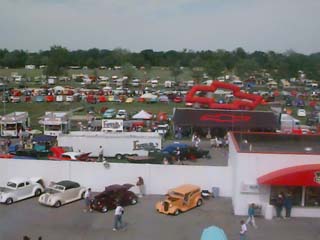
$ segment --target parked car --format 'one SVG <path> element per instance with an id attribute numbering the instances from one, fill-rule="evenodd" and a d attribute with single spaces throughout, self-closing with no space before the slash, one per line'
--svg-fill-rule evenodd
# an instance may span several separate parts
<path id="1" fill-rule="evenodd" d="M 6 185 L 6 187 L 0 187 L 0 202 L 2 203 L 11 204 L 14 202 L 35 196 L 40 196 L 44 189 L 43 183 L 41 179 L 39 178 L 32 178 L 28 179 L 20 178 L 16 178 L 9 180 Z"/>
<path id="2" fill-rule="evenodd" d="M 112 209 L 115 209 L 117 205 L 119 202 L 121 206 L 134 205 L 138 202 L 138 198 L 134 192 L 128 190 L 134 185 L 130 184 L 125 184 L 121 185 L 115 184 L 113 185 L 107 186 L 104 191 L 95 196 L 91 204 L 91 208 L 95 210 L 100 212 L 105 213 Z"/>
<path id="3" fill-rule="evenodd" d="M 191 146 L 187 144 L 181 143 L 173 143 L 166 146 L 161 150 L 163 153 L 167 153 L 174 156 L 175 154 L 176 149 L 179 148 L 181 153 L 180 158 L 181 156 L 181 160 L 188 160 L 186 159 L 194 160 L 198 158 L 204 158 L 202 157 L 209 158 L 210 158 L 208 150 L 199 149 L 195 147 Z"/>
<path id="4" fill-rule="evenodd" d="M 203 201 L 201 194 L 201 190 L 199 186 L 189 184 L 185 184 L 173 189 L 169 190 L 167 194 L 166 195 L 166 199 L 157 203 L 156 204 L 156 210 L 160 213 L 176 215 L 178 215 L 182 212 L 188 211 L 189 210 L 195 207 L 198 207 L 202 205 Z"/>
<path id="5" fill-rule="evenodd" d="M 113 118 L 116 116 L 116 110 L 112 108 L 110 109 L 109 109 L 106 111 L 105 112 L 103 115 L 103 118 L 110 118 L 108 119 Z"/>
<path id="6" fill-rule="evenodd" d="M 58 208 L 59 207 L 65 204 L 84 198 L 85 191 L 86 191 L 85 187 L 81 187 L 79 183 L 67 180 L 66 180 L 55 183 L 54 183 L 46 189 L 45 188 L 45 193 L 40 196 L 38 202 L 44 205 L 45 205 Z"/>
<path id="7" fill-rule="evenodd" d="M 118 111 L 118 112 L 116 116 L 117 119 L 126 119 L 127 117 L 127 111 L 122 109 L 121 109 L 119 110 Z"/>
<path id="8" fill-rule="evenodd" d="M 297 116 L 302 117 L 306 117 L 306 113 L 305 109 L 298 109 L 297 112 Z"/>

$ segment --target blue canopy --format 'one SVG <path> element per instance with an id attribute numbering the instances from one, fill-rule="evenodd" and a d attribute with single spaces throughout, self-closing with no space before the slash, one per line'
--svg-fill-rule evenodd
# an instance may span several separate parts
<path id="1" fill-rule="evenodd" d="M 33 138 L 33 142 L 41 143 L 42 142 L 51 142 L 55 141 L 57 137 L 56 136 L 46 135 L 40 135 L 38 136 L 34 136 Z"/>
<path id="2" fill-rule="evenodd" d="M 227 240 L 227 238 L 223 230 L 220 228 L 216 226 L 211 226 L 203 230 L 201 237 L 201 240 Z"/>

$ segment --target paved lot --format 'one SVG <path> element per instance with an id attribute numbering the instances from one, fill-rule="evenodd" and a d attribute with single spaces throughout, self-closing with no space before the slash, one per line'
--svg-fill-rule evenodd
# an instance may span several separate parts
<path id="1" fill-rule="evenodd" d="M 193 240 L 200 239 L 202 229 L 211 225 L 216 225 L 223 228 L 227 235 L 229 240 L 238 240 L 239 222 L 241 218 L 232 214 L 231 200 L 227 198 L 223 198 L 206 200 L 203 206 L 177 216 L 168 216 L 157 213 L 154 208 L 155 203 L 163 197 L 154 195 L 144 197 L 136 206 L 125 207 L 125 213 L 124 220 L 126 224 L 126 229 L 116 232 L 112 232 L 113 215 L 113 211 L 103 214 L 97 212 L 89 213 L 84 213 L 82 210 L 84 202 L 80 201 L 64 206 L 58 209 L 50 208 L 39 205 L 36 198 L 30 199 L 8 206 L 0 204 L 0 240 L 21 240 L 23 235 L 27 235 L 34 239 L 41 235 L 43 240 L 107 240 L 111 239 L 130 240 Z M 258 229 L 254 229 L 249 225 L 248 240 L 268 240 L 272 239 L 277 240 L 320 240 L 320 219 L 300 218 L 281 220 L 273 220 L 269 221 L 258 217 L 257 221 Z"/>

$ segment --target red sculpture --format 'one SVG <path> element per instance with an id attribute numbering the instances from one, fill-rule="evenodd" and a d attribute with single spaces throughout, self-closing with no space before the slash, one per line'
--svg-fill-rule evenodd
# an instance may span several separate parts
<path id="1" fill-rule="evenodd" d="M 187 93 L 186 98 L 186 102 L 191 103 L 198 103 L 203 105 L 207 105 L 210 109 L 215 109 L 246 110 L 252 110 L 256 108 L 261 102 L 263 98 L 258 95 L 245 93 L 240 91 L 241 90 L 238 86 L 224 82 L 214 81 L 210 86 L 200 85 L 195 86 Z M 195 96 L 196 92 L 214 92 L 218 89 L 227 89 L 232 91 L 235 98 L 237 99 L 230 103 L 223 103 L 221 104 L 216 102 L 214 98 L 203 97 Z"/>

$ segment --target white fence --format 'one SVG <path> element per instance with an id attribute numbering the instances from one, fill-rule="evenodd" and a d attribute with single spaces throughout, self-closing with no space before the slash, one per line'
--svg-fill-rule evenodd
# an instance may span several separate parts
<path id="1" fill-rule="evenodd" d="M 223 196 L 231 197 L 232 188 L 231 167 L 202 166 L 182 165 L 163 165 L 141 164 L 132 164 L 110 163 L 110 168 L 105 168 L 102 163 L 86 162 L 56 161 L 36 160 L 0 159 L 0 185 L 6 184 L 7 180 L 13 177 L 31 177 L 38 176 L 43 178 L 47 185 L 50 181 L 70 180 L 77 181 L 83 186 L 90 187 L 95 191 L 102 191 L 106 185 L 129 183 L 135 184 L 139 175 L 144 178 L 147 194 L 162 194 L 166 193 L 168 189 L 175 187 L 181 184 L 188 183 L 199 185 L 203 189 L 211 190 L 212 187 L 218 187 L 220 190 L 220 195 Z"/>

